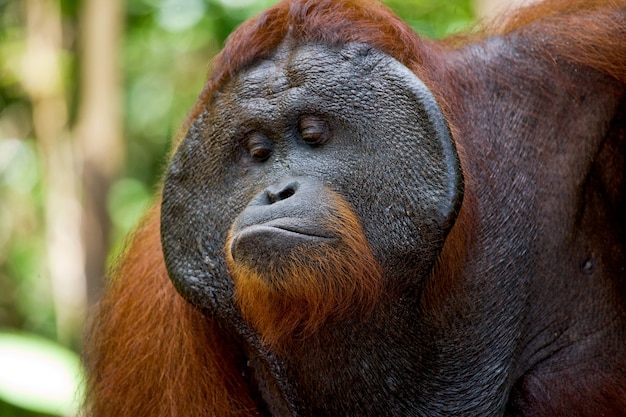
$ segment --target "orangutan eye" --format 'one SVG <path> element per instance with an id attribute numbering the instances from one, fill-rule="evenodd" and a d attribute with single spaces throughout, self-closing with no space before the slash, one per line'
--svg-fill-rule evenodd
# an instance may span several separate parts
<path id="1" fill-rule="evenodd" d="M 324 144 L 329 140 L 331 135 L 329 126 L 327 121 L 317 116 L 303 116 L 299 122 L 299 129 L 302 139 L 308 144 L 312 146 L 318 146 Z"/>
<path id="2" fill-rule="evenodd" d="M 253 132 L 246 136 L 246 144 L 250 158 L 256 162 L 263 162 L 267 160 L 271 155 L 273 151 L 273 143 L 269 138 L 262 134 L 257 132 Z"/>

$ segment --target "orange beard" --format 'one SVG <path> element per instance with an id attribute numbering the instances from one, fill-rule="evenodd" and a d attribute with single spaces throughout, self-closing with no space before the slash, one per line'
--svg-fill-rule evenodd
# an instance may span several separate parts
<path id="1" fill-rule="evenodd" d="M 259 332 L 264 342 L 274 348 L 280 349 L 292 342 L 311 336 L 325 323 L 336 322 L 357 315 L 365 315 L 374 309 L 382 291 L 382 275 L 356 216 L 346 202 L 335 195 L 334 210 L 327 220 L 326 229 L 333 232 L 337 239 L 333 243 L 322 242 L 315 245 L 296 249 L 288 261 L 274 267 L 270 272 L 260 271 L 253 265 L 243 265 L 235 262 L 230 251 L 233 235 L 229 233 L 226 246 L 226 259 L 228 268 L 235 285 L 235 297 L 243 317 Z"/>

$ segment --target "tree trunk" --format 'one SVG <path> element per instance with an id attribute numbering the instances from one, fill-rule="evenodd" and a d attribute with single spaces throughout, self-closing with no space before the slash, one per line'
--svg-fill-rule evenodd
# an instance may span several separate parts
<path id="1" fill-rule="evenodd" d="M 121 73 L 120 69 L 121 39 L 123 12 L 121 0 L 86 0 L 83 4 L 79 39 L 80 39 L 81 72 L 78 117 L 75 133 L 83 154 L 83 242 L 86 254 L 85 272 L 87 279 L 88 300 L 90 305 L 99 298 L 105 272 L 106 259 L 109 248 L 109 237 L 110 221 L 106 207 L 106 198 L 112 182 L 118 174 L 124 158 L 124 147 L 122 129 Z"/>
<path id="2" fill-rule="evenodd" d="M 68 128 L 67 106 L 61 62 L 62 30 L 59 0 L 26 0 L 27 45 L 23 60 L 21 81 L 32 102 L 34 132 L 38 142 L 42 168 L 45 194 L 46 262 L 55 311 L 58 340 L 69 345 L 76 342 L 82 326 L 86 309 L 86 288 L 83 269 L 84 253 L 80 238 L 81 207 L 79 197 L 79 158 L 75 152 Z"/>

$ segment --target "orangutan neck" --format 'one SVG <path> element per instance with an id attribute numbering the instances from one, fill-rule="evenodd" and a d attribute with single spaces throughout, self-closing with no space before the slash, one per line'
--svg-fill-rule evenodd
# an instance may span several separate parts
<path id="1" fill-rule="evenodd" d="M 475 412 L 484 416 L 496 415 L 497 409 L 488 408 L 486 399 L 499 397 L 506 402 L 505 371 L 493 377 L 494 364 L 501 369 L 505 368 L 504 362 L 510 362 L 510 357 L 504 352 L 496 357 L 481 358 L 478 352 L 474 358 L 466 347 L 462 348 L 460 341 L 468 332 L 448 332 L 416 325 L 419 310 L 408 297 L 404 300 L 398 300 L 387 311 L 380 310 L 373 319 L 365 323 L 348 322 L 329 326 L 316 335 L 296 343 L 283 355 L 275 355 L 257 350 L 249 353 L 249 365 L 253 368 L 254 378 L 269 412 L 273 416 L 297 416 L 344 415 L 346 410 L 353 410 L 356 415 L 417 415 L 440 416 Z M 488 381 L 487 374 L 491 379 L 490 383 L 481 385 L 480 394 L 475 388 L 475 383 L 482 378 Z M 446 380 L 446 375 L 458 375 L 459 371 L 469 377 Z M 423 339 L 424 334 L 433 335 L 427 340 Z M 448 346 L 444 352 L 440 346 Z M 456 340 L 451 347 L 450 339 Z M 437 403 L 441 407 L 432 409 Z"/>

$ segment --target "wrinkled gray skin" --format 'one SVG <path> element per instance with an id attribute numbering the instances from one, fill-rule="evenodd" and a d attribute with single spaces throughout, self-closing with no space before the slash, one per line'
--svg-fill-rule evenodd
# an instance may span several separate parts
<path id="1" fill-rule="evenodd" d="M 277 416 L 402 415 L 427 416 L 473 415 L 482 416 L 514 415 L 520 398 L 570 375 L 561 371 L 586 373 L 596 365 L 587 358 L 597 358 L 609 371 L 623 363 L 624 311 L 609 289 L 624 276 L 624 223 L 617 214 L 625 207 L 622 196 L 609 203 L 597 191 L 604 171 L 587 155 L 598 155 L 604 141 L 615 144 L 624 127 L 623 119 L 609 126 L 620 98 L 608 92 L 618 87 L 599 76 L 524 57 L 527 52 L 494 39 L 458 53 L 446 70 L 459 96 L 454 121 L 470 159 L 464 167 L 478 201 L 466 256 L 459 260 L 458 287 L 436 312 L 423 309 L 420 300 L 433 267 L 463 199 L 463 178 L 448 128 L 435 101 L 420 80 L 395 60 L 364 45 L 354 44 L 335 49 L 319 45 L 280 48 L 274 56 L 238 74 L 222 86 L 193 125 L 174 156 L 165 182 L 162 210 L 162 240 L 168 273 L 181 295 L 221 323 L 241 345 L 242 370 L 263 412 Z M 327 237 L 324 230 L 311 231 L 329 203 L 327 189 L 340 194 L 358 214 L 376 260 L 382 265 L 387 294 L 366 323 L 351 318 L 328 327 L 281 356 L 262 347 L 255 332 L 241 318 L 233 299 L 233 285 L 224 265 L 224 247 L 228 230 L 237 221 L 239 231 L 266 221 L 284 222 L 259 241 L 259 264 L 295 246 Z M 313 116 L 329 125 L 329 140 L 319 145 L 306 144 L 299 129 L 301 118 Z M 278 205 L 266 200 L 269 194 L 278 195 L 297 182 L 298 188 L 282 194 Z M 265 160 L 254 159 L 259 143 L 271 152 Z M 253 256 L 254 246 L 249 240 L 237 257 Z M 572 97 L 583 97 L 586 106 L 571 106 Z M 563 132 L 576 132 L 570 140 Z"/>

